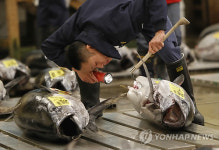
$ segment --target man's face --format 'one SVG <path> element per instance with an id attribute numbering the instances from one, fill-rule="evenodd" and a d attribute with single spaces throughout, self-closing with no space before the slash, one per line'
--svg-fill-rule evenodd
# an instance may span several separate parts
<path id="1" fill-rule="evenodd" d="M 89 52 L 93 54 L 93 55 L 88 58 L 87 62 L 85 62 L 81 63 L 81 71 L 89 72 L 93 72 L 95 69 L 100 68 L 104 68 L 104 66 L 108 64 L 112 59 L 112 58 L 106 56 L 101 53 L 95 49 L 90 47 L 87 48 Z"/>

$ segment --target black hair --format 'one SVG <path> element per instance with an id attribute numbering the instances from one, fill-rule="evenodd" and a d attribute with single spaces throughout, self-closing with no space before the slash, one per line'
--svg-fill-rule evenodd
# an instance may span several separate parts
<path id="1" fill-rule="evenodd" d="M 88 57 L 89 55 L 90 57 L 89 53 L 86 48 L 86 44 L 82 42 L 78 41 L 74 41 L 69 47 L 67 50 L 66 56 L 67 60 L 72 67 L 78 70 L 82 69 L 81 68 L 81 63 L 86 62 Z"/>
<path id="2" fill-rule="evenodd" d="M 71 66 L 72 67 L 73 67 L 78 70 L 82 69 L 81 68 L 81 63 L 86 61 L 86 60 L 83 55 L 83 52 L 85 48 L 85 44 L 82 42 L 78 41 L 74 41 L 67 49 L 66 56 L 67 60 Z"/>

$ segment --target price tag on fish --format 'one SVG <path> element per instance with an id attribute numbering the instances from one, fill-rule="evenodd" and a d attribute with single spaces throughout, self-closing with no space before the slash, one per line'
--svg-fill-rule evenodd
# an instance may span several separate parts
<path id="1" fill-rule="evenodd" d="M 6 69 L 7 67 L 18 66 L 17 61 L 14 59 L 7 59 L 9 60 L 4 60 L 3 63 L 5 65 Z"/>
<path id="2" fill-rule="evenodd" d="M 63 97 L 61 96 L 51 96 L 47 98 L 57 107 L 66 105 L 70 105 L 69 101 Z"/>
<path id="3" fill-rule="evenodd" d="M 51 79 L 58 78 L 56 77 L 64 76 L 65 72 L 64 74 L 64 71 L 61 69 L 57 70 L 53 70 L 49 71 L 49 72 Z"/>
<path id="4" fill-rule="evenodd" d="M 217 33 L 213 34 L 213 37 L 217 39 L 219 39 L 219 32 L 215 32 Z"/>
<path id="5" fill-rule="evenodd" d="M 183 89 L 171 83 L 169 83 L 169 85 L 171 92 L 172 92 L 177 95 L 183 99 L 185 99 L 184 93 Z"/>

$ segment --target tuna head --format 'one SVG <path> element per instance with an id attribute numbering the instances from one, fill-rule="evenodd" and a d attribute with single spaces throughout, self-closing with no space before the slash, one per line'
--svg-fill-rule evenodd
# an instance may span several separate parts
<path id="1" fill-rule="evenodd" d="M 133 85 L 133 87 L 129 86 L 129 90 L 127 94 L 128 99 L 132 102 L 133 105 L 137 112 L 141 113 L 141 106 L 142 108 L 144 104 L 148 99 L 150 92 L 149 82 L 148 82 L 147 78 L 146 78 L 142 76 L 138 76 L 134 82 Z"/>
<path id="2" fill-rule="evenodd" d="M 34 135 L 44 139 L 51 140 L 55 140 L 59 139 L 70 140 L 73 138 L 80 136 L 87 125 L 89 121 L 89 115 L 86 109 L 81 101 L 73 96 L 68 92 L 50 88 L 42 88 L 40 89 L 33 90 L 29 92 L 22 96 L 19 102 L 19 107 L 15 109 L 14 114 L 14 119 L 16 124 L 28 135 Z"/>
<path id="3" fill-rule="evenodd" d="M 148 79 L 146 77 L 138 76 L 134 82 L 133 87 L 129 87 L 129 90 L 127 94 L 128 98 L 132 103 L 134 107 L 140 114 L 143 118 L 159 125 L 167 127 L 173 129 L 177 129 L 190 124 L 193 118 L 194 112 L 194 105 L 191 99 L 182 87 L 172 82 L 165 80 L 160 80 L 152 78 L 153 88 L 153 101 L 149 100 L 150 91 Z M 182 83 L 182 76 L 181 76 L 175 80 L 178 83 Z"/>
<path id="4" fill-rule="evenodd" d="M 86 130 L 97 131 L 97 128 L 95 124 L 95 119 L 102 111 L 108 107 L 117 100 L 118 100 L 120 96 L 116 98 L 111 98 L 101 102 L 101 103 L 94 106 L 87 111 L 80 99 L 80 96 L 74 93 L 74 96 L 72 93 L 52 88 L 48 88 L 42 85 L 43 88 L 33 90 L 29 92 L 22 96 L 19 102 L 19 107 L 16 108 L 14 112 L 14 118 L 16 125 L 23 130 L 25 134 L 37 136 L 43 139 L 50 140 L 54 141 L 58 139 L 71 140 L 80 136 Z"/>

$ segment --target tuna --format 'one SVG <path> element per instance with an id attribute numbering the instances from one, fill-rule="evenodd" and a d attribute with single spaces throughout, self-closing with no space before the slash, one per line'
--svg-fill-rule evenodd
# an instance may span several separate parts
<path id="1" fill-rule="evenodd" d="M 16 77 L 23 76 L 28 76 L 29 78 L 30 74 L 30 71 L 28 67 L 28 66 L 25 65 L 19 61 L 13 58 L 7 58 L 0 60 L 0 78 L 3 82 L 6 81 L 10 81 L 16 78 Z"/>
<path id="2" fill-rule="evenodd" d="M 208 34 L 201 39 L 200 40 L 196 46 L 194 50 L 195 50 L 195 53 L 198 58 L 199 59 L 203 61 L 217 61 L 218 63 L 219 59 L 219 31 L 214 31 L 216 32 L 212 32 Z"/>
<path id="3" fill-rule="evenodd" d="M 43 70 L 36 76 L 35 80 L 35 84 L 37 87 L 41 85 L 45 86 L 49 88 L 55 88 L 66 91 L 72 92 L 78 88 L 78 85 L 76 77 L 75 72 L 71 71 L 68 69 L 66 68 L 54 67 L 52 68 L 48 68 Z"/>
<path id="4" fill-rule="evenodd" d="M 45 56 L 41 50 L 37 49 L 38 50 L 33 50 L 23 55 L 22 54 L 21 61 L 25 64 L 30 68 L 30 72 L 31 76 L 35 77 L 40 71 L 50 67 L 47 63 L 47 61 L 45 57 Z"/>
<path id="5" fill-rule="evenodd" d="M 79 137 L 86 130 L 97 131 L 98 128 L 96 127 L 95 122 L 96 117 L 105 109 L 113 103 L 115 99 L 108 99 L 93 107 L 88 110 L 87 111 L 80 99 L 80 97 L 70 92 L 58 90 L 59 89 L 51 88 L 44 87 L 42 88 L 33 90 L 29 92 L 22 96 L 18 104 L 19 106 L 15 109 L 14 114 L 14 120 L 18 127 L 20 127 L 26 135 L 31 136 L 36 136 L 40 138 L 52 141 L 57 140 L 66 140 L 68 141 Z"/>
<path id="6" fill-rule="evenodd" d="M 1 60 L 0 61 L 0 81 L 1 79 L 3 83 L 6 84 L 14 80 L 17 80 L 15 81 L 19 84 L 12 84 L 14 85 L 13 90 L 10 91 L 12 92 L 8 94 L 11 96 L 18 96 L 19 93 L 25 92 L 29 90 L 29 89 L 25 86 L 29 84 L 28 83 L 30 78 L 30 72 L 29 67 L 19 61 L 13 58 L 11 58 L 7 57 L 9 58 L 5 58 Z"/>
<path id="7" fill-rule="evenodd" d="M 182 75 L 176 78 L 174 82 L 171 82 L 167 80 L 161 80 L 154 78 L 139 76 L 136 79 L 133 84 L 133 87 L 129 86 L 129 90 L 127 94 L 128 99 L 130 100 L 134 107 L 137 112 L 145 119 L 160 126 L 170 129 L 178 129 L 183 127 L 188 126 L 192 123 L 194 117 L 195 111 L 194 103 L 184 89 L 180 86 L 184 80 L 184 76 Z M 149 75 L 147 68 L 145 68 L 147 75 Z"/>

